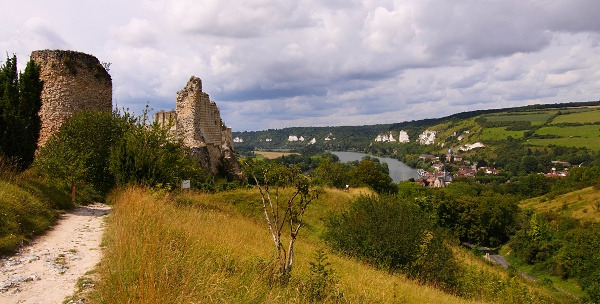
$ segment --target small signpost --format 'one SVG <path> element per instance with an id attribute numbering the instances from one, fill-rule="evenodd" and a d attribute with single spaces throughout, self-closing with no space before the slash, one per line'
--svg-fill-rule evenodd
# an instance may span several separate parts
<path id="1" fill-rule="evenodd" d="M 182 180 L 181 187 L 183 189 L 189 189 L 190 187 L 190 180 Z"/>

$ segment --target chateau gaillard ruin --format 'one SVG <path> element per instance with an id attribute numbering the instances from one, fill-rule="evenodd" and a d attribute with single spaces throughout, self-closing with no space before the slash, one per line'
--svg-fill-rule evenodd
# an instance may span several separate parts
<path id="1" fill-rule="evenodd" d="M 202 91 L 202 82 L 200 78 L 192 76 L 183 90 L 177 92 L 176 110 L 167 112 L 163 111 L 156 113 L 155 119 L 161 126 L 169 126 L 171 133 L 182 139 L 184 146 L 190 148 L 192 155 L 198 159 L 203 167 L 213 174 L 219 173 L 219 169 L 223 168 L 240 176 L 241 168 L 233 153 L 232 129 L 225 126 L 220 116 L 220 112 L 215 102 L 211 101 L 209 95 Z"/>
<path id="2" fill-rule="evenodd" d="M 108 72 L 96 57 L 81 52 L 58 50 L 40 50 L 33 51 L 30 58 L 41 67 L 40 78 L 44 83 L 41 97 L 42 105 L 39 113 L 41 121 L 41 128 L 38 146 L 43 146 L 53 133 L 57 132 L 64 121 L 70 117 L 76 112 L 84 110 L 101 111 L 112 111 L 112 79 Z M 176 102 L 176 111 L 166 112 L 162 111 L 157 113 L 155 119 L 162 125 L 173 123 L 171 130 L 183 143 L 199 161 L 202 167 L 211 173 L 216 174 L 223 169 L 239 177 L 242 169 L 233 154 L 232 135 L 231 129 L 226 127 L 221 119 L 219 110 L 214 102 L 210 101 L 209 95 L 203 92 L 200 78 L 192 76 L 185 88 L 178 92 Z"/>
<path id="3" fill-rule="evenodd" d="M 43 146 L 53 133 L 57 132 L 64 121 L 70 117 L 76 112 L 83 110 L 112 111 L 112 78 L 96 57 L 79 52 L 55 50 L 32 51 L 30 59 L 41 66 L 40 78 L 44 83 L 41 97 L 42 103 L 39 114 L 41 121 L 41 127 L 38 146 Z"/>

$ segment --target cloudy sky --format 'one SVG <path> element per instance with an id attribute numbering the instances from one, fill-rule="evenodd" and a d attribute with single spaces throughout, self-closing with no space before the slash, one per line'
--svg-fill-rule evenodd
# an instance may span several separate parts
<path id="1" fill-rule="evenodd" d="M 415 119 L 439 117 L 467 110 L 519 106 L 529 104 L 600 100 L 600 0 L 408 0 L 404 1 L 382 0 L 140 0 L 78 0 L 62 1 L 2 0 L 0 14 L 0 53 L 17 53 L 21 69 L 34 49 L 70 49 L 95 55 L 101 62 L 111 62 L 110 70 L 113 80 L 113 103 L 139 112 L 148 102 L 154 110 L 174 108 L 176 92 L 184 87 L 191 74 L 202 78 L 204 90 L 219 106 L 224 122 L 236 131 L 301 126 L 356 125 L 398 122 Z"/>

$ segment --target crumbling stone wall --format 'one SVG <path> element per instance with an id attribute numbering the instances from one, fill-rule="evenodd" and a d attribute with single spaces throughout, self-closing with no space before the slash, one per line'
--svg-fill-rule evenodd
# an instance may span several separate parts
<path id="1" fill-rule="evenodd" d="M 221 119 L 219 110 L 215 102 L 211 101 L 209 95 L 202 91 L 202 83 L 200 78 L 192 76 L 183 90 L 177 93 L 176 107 L 177 119 L 177 128 L 180 135 L 183 139 L 185 145 L 191 147 L 200 146 L 204 144 L 212 144 L 219 145 L 225 142 L 231 143 L 231 129 L 226 127 Z"/>
<path id="2" fill-rule="evenodd" d="M 183 141 L 183 145 L 191 149 L 191 154 L 198 159 L 203 168 L 215 175 L 225 168 L 234 176 L 241 177 L 241 168 L 235 157 L 233 150 L 232 130 L 225 125 L 220 116 L 220 112 L 215 102 L 211 101 L 209 95 L 202 91 L 202 83 L 200 78 L 192 76 L 185 87 L 177 93 L 176 104 L 176 110 L 168 112 L 160 111 L 155 116 L 156 121 L 161 125 L 165 126 L 171 124 L 170 132 L 173 132 L 173 121 L 175 126 L 174 132 Z"/>
<path id="3" fill-rule="evenodd" d="M 40 111 L 41 127 L 38 146 L 43 146 L 53 133 L 57 132 L 64 121 L 78 111 L 89 110 L 112 111 L 112 78 L 96 57 L 81 52 L 57 50 L 40 50 L 32 52 L 30 59 L 41 66 L 40 79 L 44 82 L 41 99 L 42 103 Z"/>
<path id="4" fill-rule="evenodd" d="M 169 128 L 168 133 L 171 136 L 177 136 L 177 118 L 176 111 L 158 111 L 155 115 L 155 120 L 160 126 Z"/>

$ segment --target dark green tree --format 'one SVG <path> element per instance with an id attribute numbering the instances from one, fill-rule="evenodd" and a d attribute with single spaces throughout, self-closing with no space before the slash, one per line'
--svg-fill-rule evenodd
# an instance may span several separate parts
<path id="1" fill-rule="evenodd" d="M 11 152 L 13 149 L 12 144 L 14 141 L 12 138 L 12 129 L 14 125 L 13 117 L 15 113 L 14 109 L 15 109 L 19 102 L 17 64 L 15 55 L 11 58 L 7 58 L 5 63 L 0 68 L 0 152 L 6 157 L 12 157 Z"/>
<path id="2" fill-rule="evenodd" d="M 41 94 L 43 86 L 43 82 L 39 79 L 40 67 L 32 61 L 29 61 L 24 72 L 17 75 L 17 60 L 15 55 L 11 58 L 7 58 L 6 62 L 0 69 L 0 153 L 5 157 L 14 160 L 20 170 L 27 168 L 33 161 L 34 153 L 37 148 L 37 144 L 40 128 L 40 119 L 38 113 L 41 106 Z"/>
<path id="3" fill-rule="evenodd" d="M 347 184 L 349 184 L 349 169 L 342 164 L 338 162 L 334 162 L 331 158 L 323 157 L 320 161 L 318 167 L 314 171 L 314 176 L 316 181 L 320 184 L 332 187 L 339 188 L 343 188 Z"/>
<path id="4" fill-rule="evenodd" d="M 43 82 L 40 78 L 40 67 L 34 61 L 29 61 L 24 72 L 19 75 L 19 104 L 17 108 L 17 117 L 20 122 L 21 127 L 19 131 L 20 139 L 17 145 L 18 147 L 17 152 L 22 168 L 28 167 L 33 162 L 34 154 L 37 149 L 37 144 L 40 132 L 41 122 L 39 115 L 39 111 L 41 107 L 41 95 L 43 87 Z"/>
<path id="5" fill-rule="evenodd" d="M 365 185 L 377 192 L 381 194 L 393 194 L 397 192 L 397 188 L 390 176 L 386 173 L 387 167 L 369 159 L 364 159 L 359 162 L 357 166 L 351 170 L 351 175 L 355 184 L 361 185 Z"/>

